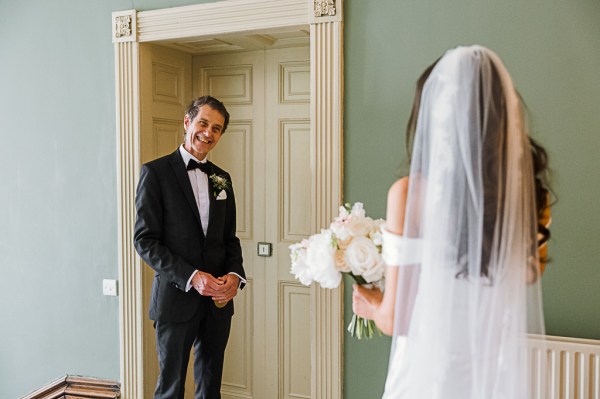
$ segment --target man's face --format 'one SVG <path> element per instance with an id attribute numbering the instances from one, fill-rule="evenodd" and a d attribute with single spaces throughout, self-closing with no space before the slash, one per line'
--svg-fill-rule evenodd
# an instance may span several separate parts
<path id="1" fill-rule="evenodd" d="M 184 127 L 186 132 L 185 137 L 184 148 L 199 160 L 203 160 L 209 152 L 215 147 L 221 136 L 224 124 L 224 117 L 220 112 L 207 105 L 202 105 L 194 120 L 190 120 L 187 115 L 184 118 Z"/>

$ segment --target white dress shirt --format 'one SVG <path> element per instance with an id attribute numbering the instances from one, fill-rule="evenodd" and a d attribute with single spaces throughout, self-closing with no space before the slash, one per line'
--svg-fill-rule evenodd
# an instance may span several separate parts
<path id="1" fill-rule="evenodd" d="M 203 231 L 206 237 L 209 218 L 209 213 L 210 203 L 208 185 L 208 175 L 197 168 L 187 171 L 199 212 Z M 190 159 L 192 159 L 197 162 L 206 163 L 206 158 L 199 160 L 191 154 L 181 145 L 179 149 L 186 167 Z"/>
<path id="2" fill-rule="evenodd" d="M 196 202 L 199 211 L 202 228 L 206 237 L 209 217 L 210 202 L 208 184 L 208 175 L 197 168 L 187 171 L 190 181 Z M 206 156 L 203 160 L 199 160 L 187 151 L 182 144 L 179 149 L 185 165 L 187 165 L 190 159 L 192 159 L 197 162 L 206 163 Z M 195 270 L 187 281 L 185 292 L 189 291 L 192 287 L 191 281 L 198 270 Z M 243 278 L 236 273 L 228 273 L 237 275 L 241 284 L 247 282 Z"/>

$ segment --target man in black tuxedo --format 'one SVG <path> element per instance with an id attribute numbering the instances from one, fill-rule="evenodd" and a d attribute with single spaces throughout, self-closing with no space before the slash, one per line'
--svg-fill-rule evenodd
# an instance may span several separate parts
<path id="1" fill-rule="evenodd" d="M 171 154 L 142 165 L 136 197 L 137 220 L 135 226 L 134 241 L 137 252 L 155 272 L 150 303 L 150 319 L 154 321 L 160 371 L 154 398 L 183 398 L 186 372 L 192 345 L 194 352 L 195 399 L 219 399 L 225 347 L 227 343 L 234 309 L 232 299 L 246 282 L 239 239 L 235 236 L 236 216 L 234 195 L 229 174 L 207 160 L 206 155 L 215 147 L 228 125 L 229 115 L 223 104 L 213 97 L 204 96 L 194 100 L 187 110 L 184 119 L 185 136 L 183 144 Z"/>

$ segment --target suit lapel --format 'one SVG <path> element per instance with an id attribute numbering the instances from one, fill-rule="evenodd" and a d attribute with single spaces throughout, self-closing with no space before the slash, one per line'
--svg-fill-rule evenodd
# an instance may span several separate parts
<path id="1" fill-rule="evenodd" d="M 199 212 L 186 168 L 178 148 L 173 154 L 172 152 L 170 159 L 170 163 L 177 178 L 178 182 L 187 201 L 199 225 L 201 226 L 201 221 Z M 200 229 L 202 233 L 204 232 Z M 212 202 L 211 205 L 212 208 Z"/>

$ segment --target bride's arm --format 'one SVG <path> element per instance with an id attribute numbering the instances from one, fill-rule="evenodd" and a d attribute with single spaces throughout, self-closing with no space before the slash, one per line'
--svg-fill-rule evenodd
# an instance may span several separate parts
<path id="1" fill-rule="evenodd" d="M 356 314 L 365 318 L 374 320 L 379 329 L 385 334 L 390 335 L 393 333 L 396 292 L 398 271 L 398 267 L 392 266 L 387 266 L 386 273 L 385 294 L 383 294 L 377 289 L 369 289 L 356 285 L 354 286 L 353 299 L 353 309 Z M 388 193 L 386 221 L 386 229 L 390 232 L 397 235 L 402 235 L 403 231 L 407 196 L 408 190 L 408 178 L 406 177 L 400 179 L 392 185 Z"/>

